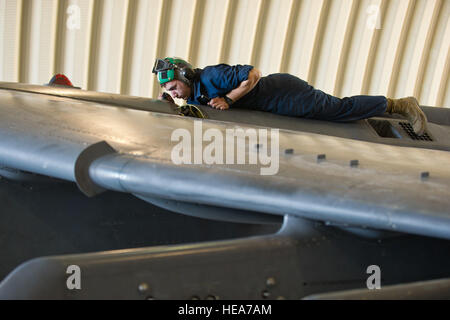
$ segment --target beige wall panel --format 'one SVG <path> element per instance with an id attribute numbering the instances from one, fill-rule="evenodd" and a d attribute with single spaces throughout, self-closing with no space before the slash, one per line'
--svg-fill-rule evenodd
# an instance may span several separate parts
<path id="1" fill-rule="evenodd" d="M 21 1 L 8 0 L 0 1 L 0 74 L 0 78 L 6 81 L 18 81 L 19 77 L 19 51 L 21 12 Z"/>
<path id="2" fill-rule="evenodd" d="M 341 55 L 334 92 L 335 95 L 342 97 L 367 93 L 368 80 L 371 70 L 372 60 L 376 53 L 376 48 L 381 30 L 381 17 L 386 1 L 381 1 L 365 0 L 363 1 L 355 1 L 354 6 L 354 21 L 347 30 L 346 41 L 347 52 Z"/>
<path id="3" fill-rule="evenodd" d="M 205 4 L 207 7 L 205 10 L 205 19 L 201 33 L 202 37 L 199 46 L 199 57 L 198 66 L 203 67 L 207 65 L 213 65 L 225 61 L 230 49 L 229 49 L 234 25 L 237 0 L 210 1 L 206 0 Z M 199 58 L 203 56 L 208 55 L 208 61 Z M 213 7 L 214 9 L 213 13 L 210 12 Z M 217 58 L 214 60 L 213 54 Z"/>
<path id="4" fill-rule="evenodd" d="M 395 78 L 400 59 L 403 52 L 402 48 L 404 35 L 408 28 L 408 13 L 411 9 L 413 2 L 409 0 L 395 0 L 388 2 L 388 7 L 386 11 L 385 16 L 381 17 L 382 21 L 381 25 L 382 31 L 377 51 L 377 54 L 374 60 L 374 66 L 371 79 L 370 78 L 369 94 L 380 95 L 388 95 L 392 96 L 391 92 L 388 92 L 395 82 Z"/>
<path id="5" fill-rule="evenodd" d="M 123 60 L 124 66 L 124 75 L 122 91 L 124 93 L 139 96 L 153 96 L 154 75 L 151 72 L 154 61 L 154 57 L 158 55 L 158 51 L 159 32 L 161 25 L 163 2 L 162 0 L 147 0 L 145 1 L 134 1 L 130 9 L 134 11 L 131 13 L 129 23 L 131 29 L 129 33 L 129 42 L 127 48 L 125 48 L 127 53 Z"/>
<path id="6" fill-rule="evenodd" d="M 450 1 L 441 1 L 441 7 L 439 8 L 439 12 L 435 22 L 436 27 L 431 37 L 431 43 L 423 72 L 421 85 L 419 94 L 424 104 L 433 105 L 437 105 L 437 100 L 441 79 L 444 71 L 450 44 L 450 23 L 449 19 L 450 15 Z M 447 20 L 442 18 L 447 17 Z"/>
<path id="7" fill-rule="evenodd" d="M 234 0 L 232 12 L 230 12 L 231 18 L 228 22 L 229 27 L 227 31 L 231 33 L 231 38 L 228 43 L 224 44 L 223 51 L 224 49 L 223 58 L 225 62 L 232 64 L 252 64 L 253 52 L 259 50 L 258 33 L 261 26 L 266 0 Z"/>
<path id="8" fill-rule="evenodd" d="M 445 91 L 444 88 L 445 84 L 440 85 L 448 80 L 449 72 L 450 72 L 448 63 L 449 59 L 450 43 L 450 1 L 441 1 L 441 8 L 440 8 L 436 23 L 436 28 L 432 36 L 428 57 L 424 71 L 420 95 L 422 103 L 428 105 L 445 106 L 450 107 L 450 102 L 448 99 L 449 92 L 448 87 Z M 442 99 L 442 93 L 447 94 L 447 99 Z"/>
<path id="9" fill-rule="evenodd" d="M 197 11 L 195 14 L 194 19 L 196 22 L 195 29 L 193 33 L 193 40 L 191 43 L 189 55 L 190 62 L 195 66 L 202 67 L 209 65 L 216 64 L 221 60 L 221 55 L 222 45 L 225 40 L 227 24 L 227 13 L 230 7 L 230 1 L 217 1 L 197 0 Z"/>
<path id="10" fill-rule="evenodd" d="M 433 14 L 438 3 L 437 1 L 429 0 L 420 0 L 416 2 L 413 13 L 410 26 L 408 30 L 404 51 L 399 69 L 399 73 L 394 95 L 396 97 L 415 95 L 416 79 L 418 78 L 423 55 L 429 50 L 424 51 L 426 43 L 428 32 L 432 26 L 432 22 Z"/>
<path id="11" fill-rule="evenodd" d="M 28 82 L 40 84 L 46 83 L 55 72 L 66 73 L 75 85 L 92 90 L 156 97 L 161 90 L 151 71 L 155 57 L 177 56 L 187 59 L 197 68 L 219 63 L 240 64 L 253 64 L 266 75 L 277 72 L 289 72 L 309 82 L 317 88 L 340 97 L 362 94 L 383 95 L 394 97 L 415 95 L 423 105 L 450 106 L 449 80 L 450 66 L 450 0 L 15 0 L 0 0 L 0 80 Z"/>
<path id="12" fill-rule="evenodd" d="M 333 94 L 335 81 L 336 81 L 340 55 L 343 49 L 345 35 L 347 30 L 353 1 L 347 0 L 335 0 L 331 2 L 330 10 L 323 33 L 322 38 L 323 43 L 320 52 L 317 52 L 319 61 L 315 70 L 314 83 L 315 86 L 328 93 Z"/>
<path id="13" fill-rule="evenodd" d="M 447 76 L 443 76 L 442 85 L 442 96 L 443 96 L 442 100 L 438 100 L 436 104 L 438 106 L 443 106 L 450 107 L 450 83 L 449 79 L 450 69 L 450 51 L 447 57 L 447 61 L 446 68 L 443 70 L 445 71 Z"/>
<path id="14" fill-rule="evenodd" d="M 197 1 L 193 0 L 172 0 L 166 10 L 169 10 L 169 18 L 163 23 L 166 23 L 167 33 L 165 39 L 164 38 L 165 46 L 161 56 L 177 56 L 185 59 L 189 59 L 190 43 L 192 35 L 192 30 L 195 18 L 194 15 Z"/>
<path id="15" fill-rule="evenodd" d="M 436 105 L 441 106 L 450 106 L 450 86 L 449 88 L 450 83 L 449 79 L 450 71 L 450 46 L 447 44 L 446 49 L 447 53 L 445 63 L 441 63 L 443 64 L 442 73 L 441 77 L 439 77 L 439 72 L 437 72 L 436 87 L 439 83 L 439 89 L 436 100 Z M 446 37 L 448 40 L 450 33 L 450 27 L 448 27 L 446 31 Z M 441 51 L 442 57 L 441 59 L 443 62 L 444 50 Z M 437 71 L 441 71 L 438 68 Z"/>
<path id="16" fill-rule="evenodd" d="M 90 72 L 88 82 L 88 87 L 94 90 L 117 93 L 120 92 L 125 34 L 128 3 L 126 0 L 97 0 L 98 9 L 93 11 L 93 21 L 92 25 L 96 36 L 91 37 L 90 60 Z"/>
<path id="17" fill-rule="evenodd" d="M 265 21 L 261 25 L 259 38 L 255 44 L 252 59 L 254 64 L 258 65 L 263 74 L 268 74 L 275 73 L 280 71 L 283 57 L 283 51 L 285 47 L 285 42 L 288 37 L 287 32 L 290 21 L 289 18 L 289 14 L 294 0 L 280 0 L 278 1 L 265 1 L 264 16 L 261 20 Z"/>
<path id="18" fill-rule="evenodd" d="M 299 11 L 297 19 L 294 23 L 294 37 L 292 48 L 292 52 L 289 56 L 287 72 L 291 73 L 313 84 L 312 76 L 314 73 L 314 67 L 317 60 L 316 56 L 322 42 L 321 29 L 323 29 L 324 21 L 328 15 L 329 1 L 327 0 L 302 0 L 299 7 Z"/>
<path id="19" fill-rule="evenodd" d="M 93 0 L 59 0 L 57 28 L 57 37 L 54 67 L 55 73 L 62 73 L 68 76 L 71 81 L 79 86 L 86 88 L 87 86 L 89 63 L 89 49 L 91 33 L 91 25 L 93 10 Z"/>
<path id="20" fill-rule="evenodd" d="M 425 74 L 428 67 L 430 52 L 431 47 L 433 38 L 436 33 L 437 26 L 437 22 L 442 9 L 442 0 L 436 0 L 433 4 L 433 11 L 428 10 L 429 20 L 424 23 L 423 30 L 427 29 L 427 33 L 424 36 L 423 43 L 423 47 L 421 51 L 421 55 L 420 60 L 416 66 L 417 70 L 417 76 L 416 76 L 413 95 L 417 97 L 421 101 L 426 101 L 427 96 L 421 94 Z"/>
<path id="21" fill-rule="evenodd" d="M 26 0 L 22 2 L 21 19 L 20 49 L 19 76 L 19 81 L 29 83 L 35 83 L 40 84 L 47 83 L 54 71 L 54 59 L 56 32 L 57 2 L 53 0 Z"/>

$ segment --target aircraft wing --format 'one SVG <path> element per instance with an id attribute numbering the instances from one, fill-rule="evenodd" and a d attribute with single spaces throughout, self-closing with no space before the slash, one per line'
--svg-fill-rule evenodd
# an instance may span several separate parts
<path id="1" fill-rule="evenodd" d="M 271 139 L 271 129 L 237 123 L 182 117 L 177 115 L 124 108 L 118 106 L 49 95 L 0 89 L 0 166 L 34 173 L 75 182 L 85 194 L 92 196 L 105 190 L 113 190 L 131 193 L 143 198 L 157 198 L 279 215 L 291 215 L 334 223 L 450 239 L 450 153 L 445 151 L 392 146 L 310 133 L 279 130 L 278 139 Z M 172 160 L 173 149 L 181 142 L 170 140 L 176 129 L 189 132 L 192 139 L 192 163 L 197 152 L 197 160 L 207 151 L 211 141 L 203 141 L 201 150 L 193 148 L 193 140 L 202 138 L 206 132 L 226 138 L 228 129 L 268 129 L 268 143 L 234 145 L 234 151 L 246 153 L 247 164 L 208 164 L 204 161 L 198 164 L 175 164 Z M 270 164 L 248 164 L 249 156 L 259 156 L 276 144 L 279 139 L 278 158 L 274 153 Z M 262 175 L 262 169 L 277 171 L 272 175 Z"/>

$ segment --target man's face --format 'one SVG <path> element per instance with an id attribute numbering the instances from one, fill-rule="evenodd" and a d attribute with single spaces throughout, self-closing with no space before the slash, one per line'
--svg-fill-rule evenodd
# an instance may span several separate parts
<path id="1" fill-rule="evenodd" d="M 188 86 L 183 82 L 179 80 L 172 80 L 172 81 L 165 83 L 164 86 L 165 90 L 172 96 L 172 98 L 184 99 L 188 99 L 189 98 L 191 94 L 191 90 L 189 86 Z"/>

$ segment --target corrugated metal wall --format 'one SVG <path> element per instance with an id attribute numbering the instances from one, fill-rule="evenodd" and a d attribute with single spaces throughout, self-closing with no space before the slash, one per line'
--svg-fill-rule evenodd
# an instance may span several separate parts
<path id="1" fill-rule="evenodd" d="M 231 64 L 252 64 L 267 74 L 278 72 L 287 72 L 296 75 L 322 90 L 340 97 L 359 94 L 386 95 L 390 97 L 416 96 L 423 105 L 450 107 L 450 0 L 33 0 L 0 0 L 0 80 L 42 84 L 47 82 L 54 73 L 62 72 L 69 76 L 75 85 L 92 90 L 156 97 L 159 89 L 151 70 L 155 57 L 178 56 L 186 59 L 198 67 L 224 62 Z"/>

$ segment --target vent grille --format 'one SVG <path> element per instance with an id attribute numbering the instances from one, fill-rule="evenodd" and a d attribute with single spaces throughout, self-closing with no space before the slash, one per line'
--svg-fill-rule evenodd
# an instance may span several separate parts
<path id="1" fill-rule="evenodd" d="M 425 133 L 421 136 L 417 135 L 414 131 L 410 123 L 406 122 L 399 122 L 400 125 L 411 138 L 411 139 L 416 140 L 429 141 L 433 141 L 433 139 L 427 134 L 429 133 Z"/>

